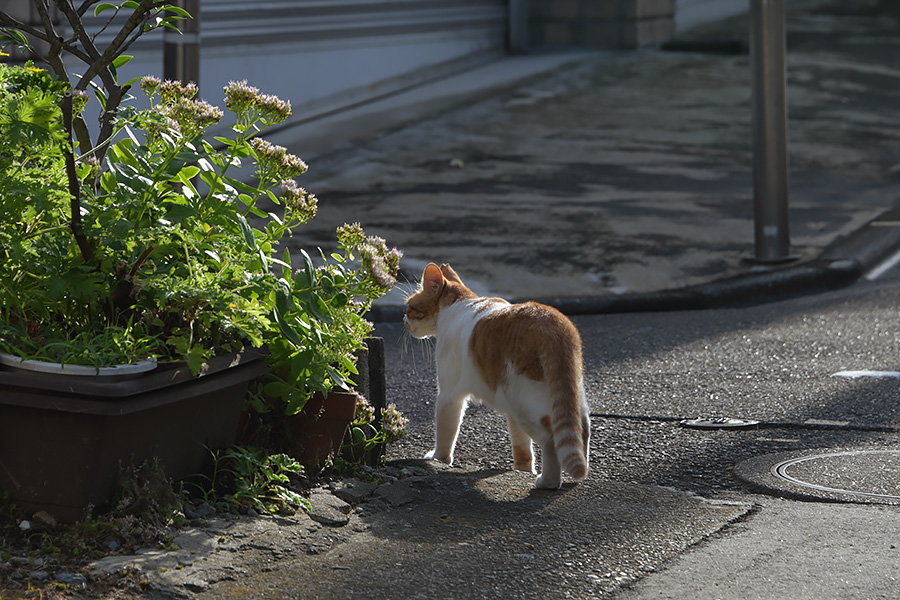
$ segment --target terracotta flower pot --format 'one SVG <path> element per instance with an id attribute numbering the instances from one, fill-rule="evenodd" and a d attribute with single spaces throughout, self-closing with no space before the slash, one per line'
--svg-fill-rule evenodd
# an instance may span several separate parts
<path id="1" fill-rule="evenodd" d="M 290 454 L 301 463 L 309 473 L 317 473 L 326 467 L 328 463 L 339 451 L 349 423 L 353 420 L 356 408 L 357 395 L 353 393 L 338 392 L 332 391 L 326 396 L 318 392 L 314 394 L 301 411 L 289 419 L 292 438 Z"/>
<path id="2" fill-rule="evenodd" d="M 202 471 L 210 460 L 210 451 L 233 444 L 249 383 L 267 371 L 261 353 L 248 351 L 212 359 L 205 371 L 195 378 L 186 367 L 155 370 L 146 375 L 121 381 L 77 380 L 69 378 L 0 370 L 0 489 L 9 492 L 15 502 L 27 510 L 46 510 L 63 522 L 82 518 L 88 505 L 100 509 L 112 499 L 121 464 L 138 464 L 157 456 L 167 476 L 177 480 Z"/>

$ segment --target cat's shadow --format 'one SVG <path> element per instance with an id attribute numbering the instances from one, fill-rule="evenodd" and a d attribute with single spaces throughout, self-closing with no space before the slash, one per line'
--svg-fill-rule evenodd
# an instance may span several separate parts
<path id="1" fill-rule="evenodd" d="M 535 474 L 497 467 L 457 466 L 451 467 L 424 460 L 403 460 L 392 463 L 396 466 L 417 467 L 428 473 L 400 480 L 395 484 L 412 492 L 410 496 L 398 497 L 404 510 L 373 511 L 370 523 L 370 532 L 378 538 L 417 542 L 424 539 L 437 543 L 481 543 L 485 534 L 518 532 L 529 523 L 551 523 L 571 512 L 568 507 L 573 499 L 571 493 L 579 484 L 566 480 L 559 490 L 534 489 Z M 367 520 L 367 514 L 364 510 L 361 514 L 363 521 Z"/>
<path id="2" fill-rule="evenodd" d="M 570 491 L 576 488 L 578 484 L 572 481 L 564 481 L 559 489 L 542 489 L 534 487 L 534 481 L 537 475 L 512 469 L 492 468 L 483 468 L 473 471 L 457 470 L 455 474 L 463 478 L 478 482 L 473 487 L 484 494 L 488 500 L 497 503 L 526 503 L 538 508 L 550 503 Z M 447 474 L 453 474 L 454 469 L 447 469 Z"/>
<path id="3" fill-rule="evenodd" d="M 503 504 L 520 502 L 539 508 L 563 496 L 577 488 L 578 483 L 571 481 L 564 481 L 558 490 L 540 489 L 533 486 L 537 475 L 509 468 L 495 467 L 484 467 L 471 469 L 460 465 L 449 466 L 427 459 L 402 459 L 392 462 L 393 466 L 418 468 L 428 472 L 427 478 L 431 483 L 457 485 L 462 484 L 471 489 L 479 492 L 482 497 L 492 503 Z M 419 488 L 430 488 L 432 484 L 426 484 Z"/>

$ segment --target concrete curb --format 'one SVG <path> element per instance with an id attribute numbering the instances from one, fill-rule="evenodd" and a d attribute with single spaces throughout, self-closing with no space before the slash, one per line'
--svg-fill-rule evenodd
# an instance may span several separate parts
<path id="1" fill-rule="evenodd" d="M 822 252 L 819 258 L 797 264 L 757 271 L 693 286 L 647 293 L 626 294 L 619 296 L 581 296 L 510 299 L 516 301 L 532 300 L 552 306 L 569 316 L 641 312 L 661 312 L 749 306 L 832 290 L 855 283 L 868 272 L 900 250 L 900 226 L 892 225 L 900 222 L 900 210 L 893 209 L 884 213 L 855 232 L 837 240 Z M 403 319 L 405 305 L 375 305 L 368 314 L 368 318 L 376 322 L 395 322 Z"/>

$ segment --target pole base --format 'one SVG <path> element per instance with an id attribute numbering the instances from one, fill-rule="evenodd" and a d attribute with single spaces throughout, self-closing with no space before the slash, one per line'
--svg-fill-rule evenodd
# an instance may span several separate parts
<path id="1" fill-rule="evenodd" d="M 748 256 L 741 258 L 742 262 L 753 265 L 762 266 L 777 266 L 789 263 L 800 259 L 802 255 L 794 254 L 790 254 L 772 258 L 762 258 L 755 256 Z"/>

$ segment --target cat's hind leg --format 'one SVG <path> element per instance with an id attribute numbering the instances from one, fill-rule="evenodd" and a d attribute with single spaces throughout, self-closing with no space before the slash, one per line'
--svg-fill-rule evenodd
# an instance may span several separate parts
<path id="1" fill-rule="evenodd" d="M 583 448 L 586 464 L 589 468 L 590 460 L 590 446 L 591 426 L 590 417 L 586 405 L 582 405 L 582 436 Z"/>
<path id="2" fill-rule="evenodd" d="M 511 437 L 512 447 L 515 469 L 531 473 L 535 473 L 534 464 L 534 457 L 531 437 L 523 431 L 511 416 L 507 416 L 508 429 Z"/>
<path id="3" fill-rule="evenodd" d="M 467 394 L 453 395 L 440 392 L 437 399 L 435 413 L 436 418 L 435 427 L 435 448 L 425 455 L 426 460 L 436 459 L 449 465 L 453 463 L 453 454 L 466 404 Z"/>
<path id="4" fill-rule="evenodd" d="M 552 435 L 546 442 L 541 444 L 541 473 L 536 480 L 535 487 L 541 489 L 558 489 L 562 481 L 562 471 Z"/>

